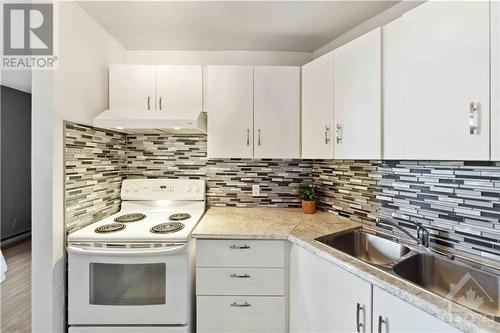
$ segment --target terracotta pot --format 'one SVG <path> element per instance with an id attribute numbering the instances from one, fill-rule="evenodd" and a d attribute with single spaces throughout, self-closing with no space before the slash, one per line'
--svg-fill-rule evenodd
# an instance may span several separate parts
<path id="1" fill-rule="evenodd" d="M 316 211 L 316 201 L 310 201 L 302 200 L 302 208 L 304 213 L 310 214 L 314 214 Z"/>

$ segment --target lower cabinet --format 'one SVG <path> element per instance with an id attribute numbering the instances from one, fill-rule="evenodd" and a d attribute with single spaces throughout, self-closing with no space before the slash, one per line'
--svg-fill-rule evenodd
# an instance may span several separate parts
<path id="1" fill-rule="evenodd" d="M 197 240 L 196 272 L 197 332 L 202 333 L 211 332 L 215 333 L 228 332 L 239 333 L 244 332 L 256 332 L 282 333 L 287 332 L 288 321 L 287 316 L 287 277 L 286 242 L 281 240 L 238 240 Z"/>
<path id="2" fill-rule="evenodd" d="M 287 245 L 286 241 L 274 240 L 198 240 L 197 247 L 196 270 L 197 333 L 217 333 L 228 332 L 235 333 L 258 332 L 281 333 L 285 332 L 310 333 L 355 332 L 362 333 L 439 332 L 454 333 L 459 331 L 429 314 L 398 298 L 311 252 L 295 244 Z M 286 248 L 289 252 L 288 262 Z"/>
<path id="3" fill-rule="evenodd" d="M 197 332 L 257 332 L 285 332 L 286 327 L 285 308 L 286 304 L 285 297 L 237 296 L 197 296 Z"/>
<path id="4" fill-rule="evenodd" d="M 371 332 L 371 284 L 353 275 L 307 250 L 295 244 L 291 246 L 290 259 L 290 332 Z"/>
<path id="5" fill-rule="evenodd" d="M 425 312 L 342 269 L 334 264 L 295 244 L 290 247 L 290 301 L 289 324 L 290 332 L 310 333 L 351 332 L 395 333 L 410 332 L 418 333 L 429 332 L 455 333 L 460 331 Z"/>
<path id="6" fill-rule="evenodd" d="M 461 332 L 455 328 L 450 326 L 427 313 L 384 291 L 374 286 L 373 291 L 373 332 L 381 333 L 400 332 L 413 332 L 417 333 L 426 332 L 444 332 L 448 333 Z"/>

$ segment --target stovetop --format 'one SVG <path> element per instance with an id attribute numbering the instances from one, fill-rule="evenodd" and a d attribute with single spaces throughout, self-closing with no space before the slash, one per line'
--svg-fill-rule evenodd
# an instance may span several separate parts
<path id="1" fill-rule="evenodd" d="M 205 201 L 159 201 L 124 201 L 119 212 L 81 229 L 69 235 L 68 242 L 164 242 L 187 242 L 192 231 L 203 215 L 205 210 Z"/>

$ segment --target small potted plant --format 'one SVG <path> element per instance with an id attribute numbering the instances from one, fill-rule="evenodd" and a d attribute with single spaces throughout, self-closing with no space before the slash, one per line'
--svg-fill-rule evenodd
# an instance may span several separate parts
<path id="1" fill-rule="evenodd" d="M 296 192 L 298 196 L 302 201 L 302 208 L 304 213 L 313 214 L 316 212 L 316 197 L 315 188 L 313 185 L 307 184 L 301 184 L 296 188 Z"/>

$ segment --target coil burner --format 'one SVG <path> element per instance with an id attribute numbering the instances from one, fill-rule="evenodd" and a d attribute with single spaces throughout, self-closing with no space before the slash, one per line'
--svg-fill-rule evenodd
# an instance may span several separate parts
<path id="1" fill-rule="evenodd" d="M 169 216 L 169 220 L 174 221 L 179 221 L 188 219 L 192 216 L 190 214 L 186 213 L 177 213 Z"/>
<path id="2" fill-rule="evenodd" d="M 115 222 L 121 223 L 125 223 L 134 222 L 142 220 L 146 217 L 146 215 L 141 213 L 130 213 L 132 214 L 127 214 L 119 216 L 114 219 Z"/>
<path id="3" fill-rule="evenodd" d="M 120 223 L 112 223 L 110 224 L 106 224 L 99 227 L 95 229 L 95 232 L 98 233 L 108 233 L 120 231 L 126 227 L 124 224 Z"/>
<path id="4" fill-rule="evenodd" d="M 151 228 L 150 231 L 153 233 L 161 233 L 163 234 L 168 233 L 172 233 L 180 230 L 184 228 L 184 224 L 179 222 L 172 222 L 168 223 L 165 223 L 157 225 Z"/>

